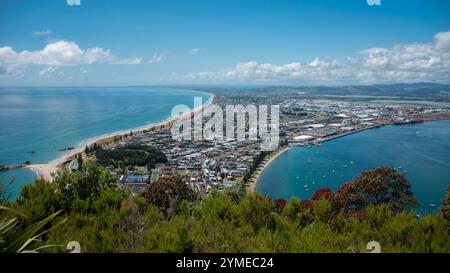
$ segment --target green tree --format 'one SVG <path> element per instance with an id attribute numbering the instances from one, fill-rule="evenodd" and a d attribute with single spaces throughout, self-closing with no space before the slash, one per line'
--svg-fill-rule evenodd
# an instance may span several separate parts
<path id="1" fill-rule="evenodd" d="M 27 225 L 41 220 L 46 217 L 64 208 L 64 196 L 56 189 L 56 185 L 43 180 L 36 180 L 34 184 L 28 184 L 23 187 L 19 196 L 13 206 L 13 208 L 20 209 L 21 212 L 27 216 L 25 219 Z"/>
<path id="2" fill-rule="evenodd" d="M 83 170 L 72 173 L 65 171 L 58 174 L 54 179 L 53 183 L 56 185 L 57 189 L 69 203 L 73 200 L 78 199 L 85 200 L 99 197 L 101 190 L 110 187 L 116 183 L 116 178 L 111 175 L 109 171 L 96 165 L 95 161 L 85 161 Z"/>
<path id="3" fill-rule="evenodd" d="M 449 221 L 450 221 L 450 183 L 449 181 L 447 192 L 443 199 L 442 204 L 442 212 L 445 218 Z"/>
<path id="4" fill-rule="evenodd" d="M 259 229 L 264 228 L 272 228 L 274 224 L 272 214 L 275 209 L 275 203 L 268 198 L 254 193 L 251 193 L 246 195 L 240 203 L 239 206 L 240 211 L 243 222 L 251 225 L 255 231 L 259 231 Z"/>
<path id="5" fill-rule="evenodd" d="M 183 200 L 193 201 L 195 197 L 194 191 L 188 186 L 178 177 L 163 177 L 147 186 L 144 192 L 144 196 L 147 202 L 155 206 L 169 218 L 177 212 L 179 211 L 180 205 Z"/>
<path id="6" fill-rule="evenodd" d="M 325 223 L 326 223 L 330 222 L 331 218 L 332 211 L 331 202 L 326 199 L 319 199 L 321 200 L 314 201 L 313 204 L 314 221 Z"/>
<path id="7" fill-rule="evenodd" d="M 381 202 L 368 203 L 352 213 L 345 212 L 343 207 L 336 207 L 334 193 L 328 189 L 319 190 L 310 200 L 303 201 L 293 198 L 287 204 L 281 200 L 273 200 L 256 193 L 242 195 L 227 191 L 214 191 L 201 199 L 197 199 L 190 188 L 177 177 L 166 178 L 150 185 L 143 196 L 137 196 L 110 183 L 101 182 L 108 180 L 101 174 L 105 169 L 87 164 L 87 168 L 82 172 L 57 176 L 58 183 L 37 182 L 24 188 L 20 196 L 10 207 L 27 215 L 30 220 L 15 215 L 8 211 L 0 210 L 0 246 L 4 241 L 9 246 L 25 233 L 42 242 L 34 241 L 22 249 L 35 250 L 40 247 L 74 240 L 80 242 L 83 252 L 230 252 L 235 253 L 258 252 L 367 252 L 366 243 L 374 240 L 380 242 L 383 252 L 450 252 L 449 222 L 445 215 L 445 209 L 448 205 L 448 192 L 443 201 L 442 212 L 429 214 L 417 219 L 415 212 L 404 209 L 395 209 L 390 204 Z M 49 221 L 32 236 L 29 227 L 57 213 L 59 219 L 69 218 L 66 223 L 54 229 L 54 221 Z M 98 187 L 89 186 L 89 193 L 78 189 L 86 180 L 103 185 Z M 52 252 L 57 251 L 67 252 L 64 248 L 44 248 L 39 250 Z M 354 200 L 349 196 L 345 205 Z M 365 195 L 360 195 L 361 200 L 365 202 Z M 17 222 L 10 222 L 12 218 L 18 218 Z M 65 207 L 64 212 L 59 212 L 61 207 Z M 11 233 L 1 231 L 10 229 Z M 24 245 L 17 242 L 16 246 Z M 45 234 L 39 234 L 49 229 Z"/>

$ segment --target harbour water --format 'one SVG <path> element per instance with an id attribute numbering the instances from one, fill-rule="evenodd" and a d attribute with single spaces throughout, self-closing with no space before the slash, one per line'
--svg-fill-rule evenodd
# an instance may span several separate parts
<path id="1" fill-rule="evenodd" d="M 256 191 L 274 198 L 282 198 L 289 199 L 294 196 L 304 200 L 310 198 L 314 191 L 320 188 L 329 187 L 335 190 L 343 183 L 349 181 L 362 171 L 372 169 L 379 166 L 394 167 L 406 174 L 406 178 L 411 182 L 413 192 L 419 203 L 419 213 L 430 212 L 438 208 L 450 180 L 450 120 L 435 121 L 418 124 L 397 126 L 391 125 L 368 130 L 322 143 L 320 147 L 307 148 L 297 147 L 292 148 L 275 159 L 262 173 L 256 186 Z"/>
<path id="2" fill-rule="evenodd" d="M 204 104 L 209 98 L 209 94 L 167 87 L 63 88 L 12 88 L 1 87 L 0 92 L 0 165 L 12 165 L 27 161 L 34 163 L 45 163 L 63 155 L 64 149 L 81 146 L 86 140 L 114 132 L 136 128 L 160 122 L 170 117 L 172 107 L 178 104 L 183 104 L 192 108 L 194 103 L 194 96 L 201 96 Z M 35 177 L 34 173 L 26 169 L 20 169 L 0 173 L 0 185 L 4 186 L 12 180 L 16 180 L 8 188 L 8 192 L 13 199 L 24 185 L 33 182 Z"/>

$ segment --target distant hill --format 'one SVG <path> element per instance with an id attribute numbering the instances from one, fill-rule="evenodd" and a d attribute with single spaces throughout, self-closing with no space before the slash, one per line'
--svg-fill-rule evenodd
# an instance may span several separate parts
<path id="1" fill-rule="evenodd" d="M 372 96 L 393 97 L 405 99 L 426 100 L 444 102 L 450 102 L 450 84 L 445 84 L 421 82 L 419 83 L 382 84 L 371 85 L 337 86 L 258 86 L 210 86 L 194 87 L 191 89 L 201 90 L 216 93 L 240 93 L 255 92 L 268 94 L 271 93 L 294 93 L 303 92 L 309 95 L 332 96 L 343 96 L 347 95 L 358 96 Z"/>
<path id="2" fill-rule="evenodd" d="M 414 83 L 412 84 L 402 84 L 380 85 L 353 86 L 331 87 L 327 86 L 309 87 L 301 87 L 302 91 L 312 95 L 350 95 L 373 96 L 390 96 L 397 97 L 429 99 L 442 101 L 443 100 L 447 101 L 450 100 L 450 84 L 426 83 Z"/>

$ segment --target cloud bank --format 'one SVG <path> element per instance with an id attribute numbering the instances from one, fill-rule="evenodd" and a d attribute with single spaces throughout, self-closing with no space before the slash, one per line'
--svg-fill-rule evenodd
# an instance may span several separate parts
<path id="1" fill-rule="evenodd" d="M 68 41 L 58 41 L 47 44 L 42 50 L 34 51 L 30 51 L 26 50 L 19 52 L 8 46 L 0 47 L 0 75 L 9 75 L 14 74 L 14 71 L 20 71 L 30 65 L 40 65 L 52 67 L 85 65 L 96 64 L 126 64 L 130 65 L 139 64 L 143 61 L 140 58 L 120 59 L 112 55 L 109 50 L 99 47 L 91 48 L 84 50 L 79 47 L 76 43 Z"/>
<path id="2" fill-rule="evenodd" d="M 334 84 L 365 83 L 365 84 L 378 83 L 412 82 L 425 81 L 450 83 L 450 31 L 436 34 L 432 42 L 426 43 L 398 44 L 388 48 L 371 48 L 360 51 L 361 57 L 357 58 L 349 58 L 344 62 L 340 62 L 334 59 L 323 59 L 317 58 L 307 63 L 295 62 L 284 64 L 260 63 L 253 61 L 238 63 L 234 68 L 221 71 L 206 71 L 184 75 L 186 79 L 192 81 L 202 81 L 206 82 L 223 81 L 248 82 L 296 82 Z"/>

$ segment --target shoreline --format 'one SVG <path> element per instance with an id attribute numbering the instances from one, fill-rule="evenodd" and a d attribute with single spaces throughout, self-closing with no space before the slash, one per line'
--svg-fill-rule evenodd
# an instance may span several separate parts
<path id="1" fill-rule="evenodd" d="M 209 98 L 207 102 L 201 106 L 193 109 L 189 113 L 176 117 L 172 117 L 156 123 L 142 126 L 131 129 L 122 130 L 92 138 L 82 141 L 77 148 L 68 151 L 59 157 L 48 162 L 49 163 L 37 164 L 30 164 L 23 167 L 33 171 L 38 178 L 40 179 L 46 180 L 50 182 L 53 181 L 53 175 L 64 168 L 64 164 L 74 159 L 78 155 L 84 153 L 85 148 L 86 146 L 90 147 L 95 144 L 100 145 L 110 145 L 116 142 L 115 138 L 120 137 L 126 137 L 131 131 L 134 136 L 146 133 L 147 131 L 158 130 L 167 126 L 172 126 L 177 121 L 188 117 L 206 109 L 212 105 L 216 98 L 214 94 L 203 91 L 194 91 L 196 92 L 209 95 Z M 120 138 L 121 141 L 124 138 Z"/>
<path id="2" fill-rule="evenodd" d="M 286 147 L 279 148 L 275 151 L 271 153 L 268 157 L 264 159 L 262 163 L 252 175 L 248 187 L 248 191 L 252 193 L 254 192 L 258 181 L 265 168 L 271 164 L 273 160 L 274 160 L 289 150 L 290 146 L 284 146 Z"/>
<path id="3" fill-rule="evenodd" d="M 289 146 L 288 146 L 275 153 L 270 153 L 269 158 L 265 158 L 256 171 L 252 174 L 251 179 L 247 187 L 248 192 L 252 193 L 255 192 L 256 187 L 258 182 L 261 175 L 264 171 L 270 164 L 274 160 L 287 151 L 293 147 L 303 147 L 297 145 Z M 393 122 L 389 122 L 391 123 L 386 123 L 378 124 L 364 128 L 357 129 L 349 132 L 331 136 L 326 138 L 321 139 L 317 139 L 313 142 L 319 143 L 323 143 L 329 141 L 339 138 L 354 134 L 368 130 L 382 127 L 390 125 L 398 126 L 405 125 L 409 124 L 400 124 L 398 125 Z M 438 116 L 436 117 L 430 116 L 428 117 L 423 117 L 423 122 L 430 122 L 435 121 L 450 120 L 450 116 L 443 116 L 445 117 Z"/>

